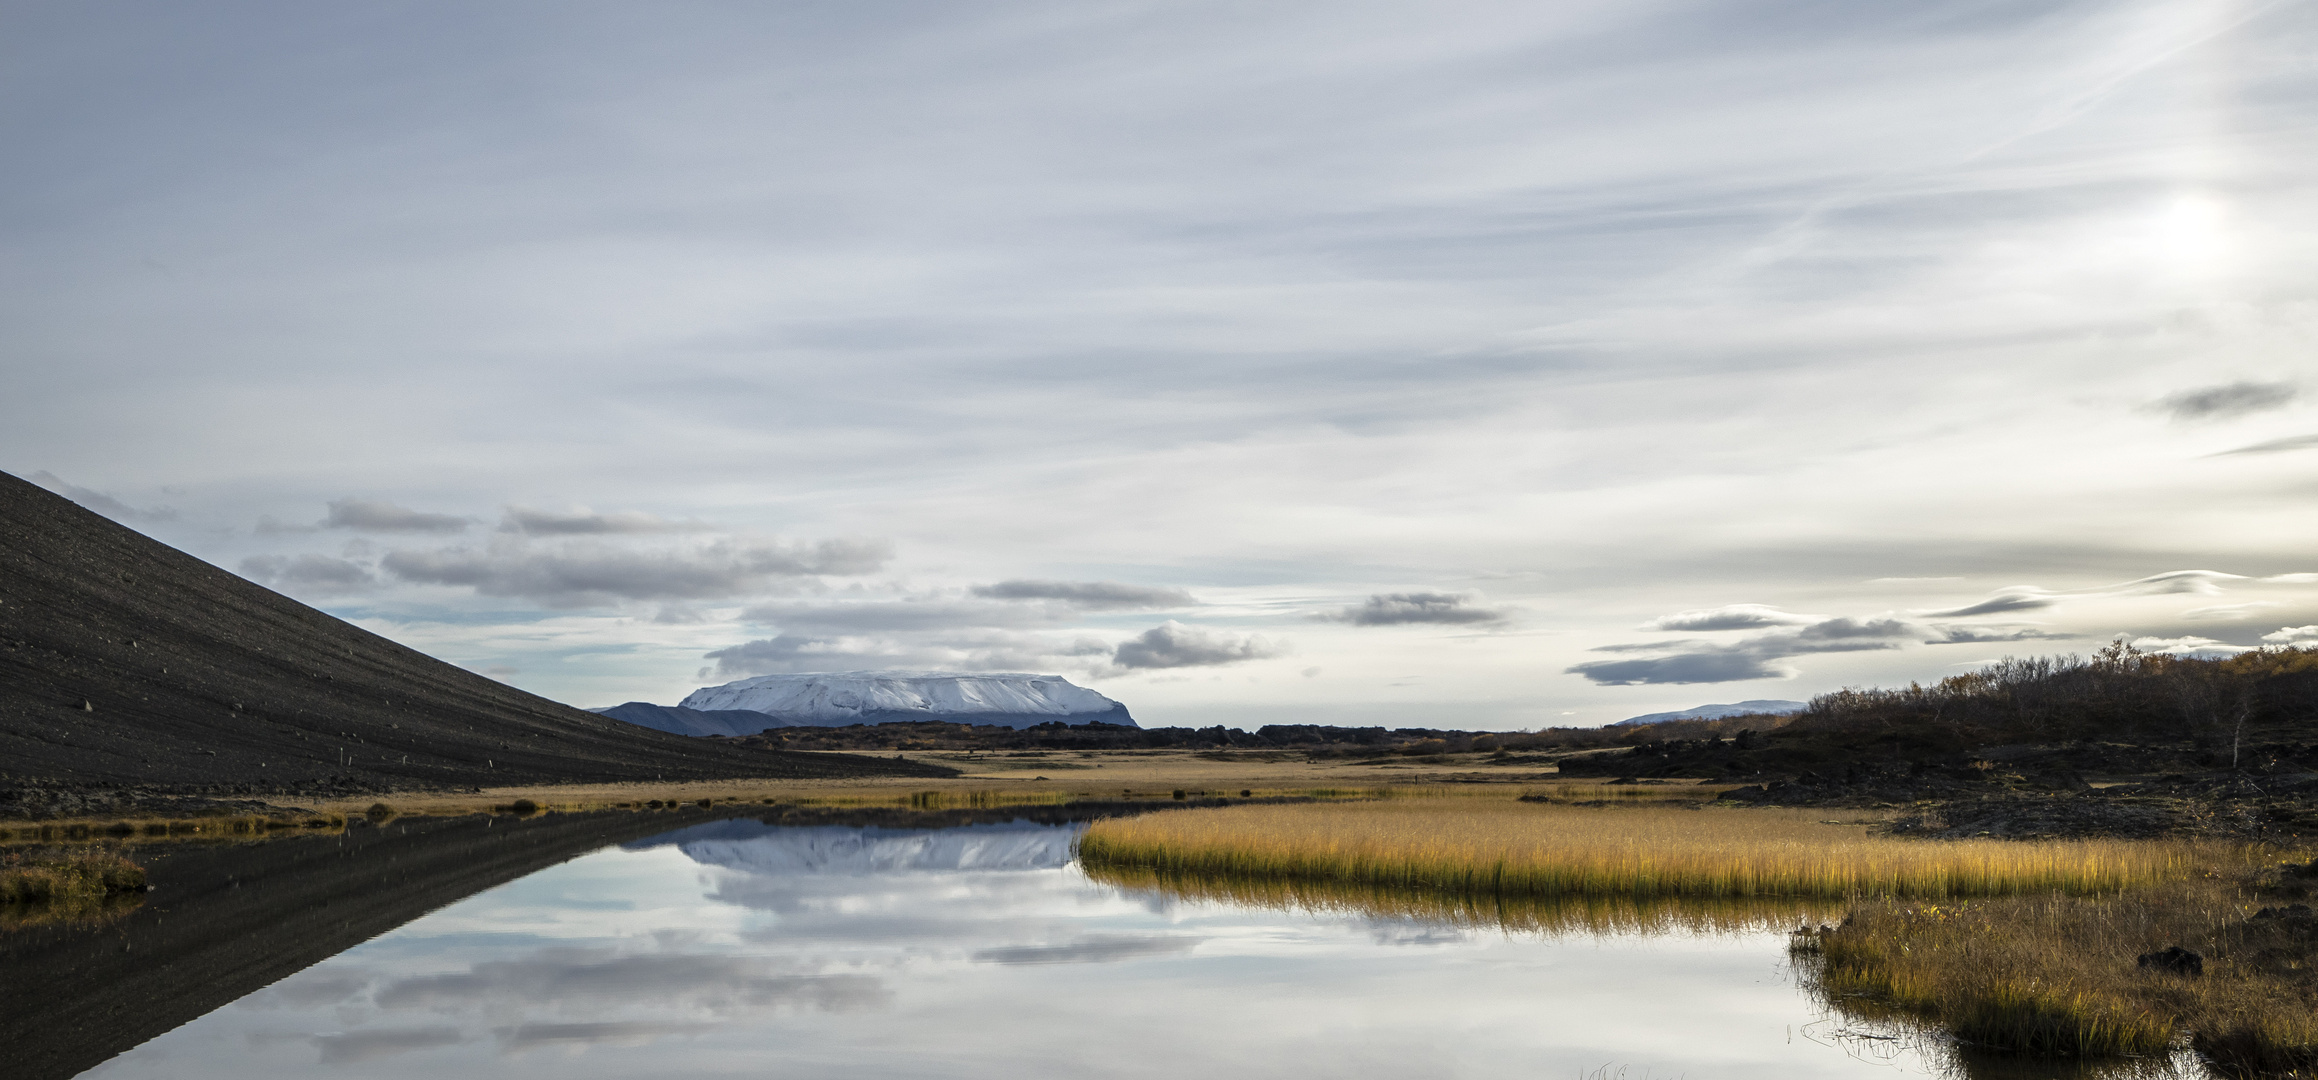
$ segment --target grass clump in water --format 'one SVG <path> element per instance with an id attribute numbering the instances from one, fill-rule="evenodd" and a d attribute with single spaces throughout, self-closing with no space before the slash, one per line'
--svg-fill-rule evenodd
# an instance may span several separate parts
<path id="1" fill-rule="evenodd" d="M 1168 874 L 1330 881 L 1520 896 L 1592 895 L 1849 898 L 1867 896 L 1938 898 L 2047 892 L 2098 893 L 2179 880 L 2194 873 L 2206 849 L 2192 844 L 2109 841 L 1923 841 L 1873 834 L 1858 826 L 1825 822 L 1810 810 L 1701 811 L 1663 807 L 1599 808 L 1462 800 L 1398 800 L 1390 802 L 1233 807 L 1098 821 L 1079 840 L 1079 854 L 1089 867 L 1140 867 Z"/>
<path id="2" fill-rule="evenodd" d="M 148 881 L 144 868 L 115 852 L 98 849 L 12 851 L 0 855 L 0 926 L 20 926 L 54 922 L 92 921 L 136 907 Z"/>

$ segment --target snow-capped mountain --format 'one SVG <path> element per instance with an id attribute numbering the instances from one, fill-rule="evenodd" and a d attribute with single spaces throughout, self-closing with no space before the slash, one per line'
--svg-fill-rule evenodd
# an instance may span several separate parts
<path id="1" fill-rule="evenodd" d="M 1772 699 L 1759 699 L 1726 704 L 1709 704 L 1682 711 L 1644 714 L 1613 723 L 1608 726 L 1634 726 L 1689 719 L 1718 719 L 1734 716 L 1758 714 L 1780 715 L 1804 711 L 1808 706 L 1806 702 Z"/>
<path id="2" fill-rule="evenodd" d="M 1125 705 L 1057 676 L 1009 673 L 869 671 L 861 672 L 783 674 L 754 677 L 694 691 L 677 708 L 695 713 L 720 713 L 725 723 L 736 710 L 769 716 L 768 726 L 842 726 L 851 724 L 927 720 L 1020 727 L 1058 721 L 1073 725 L 1099 722 L 1136 727 Z"/>

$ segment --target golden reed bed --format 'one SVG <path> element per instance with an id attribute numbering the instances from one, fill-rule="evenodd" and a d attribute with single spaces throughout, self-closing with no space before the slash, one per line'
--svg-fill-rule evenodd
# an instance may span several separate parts
<path id="1" fill-rule="evenodd" d="M 1660 807 L 1592 808 L 1462 799 L 1239 807 L 1163 813 L 1097 822 L 1079 840 L 1079 855 L 1091 870 L 1143 869 L 1164 875 L 1351 883 L 1505 896 L 1882 897 L 1936 898 L 2054 892 L 2088 895 L 2183 879 L 2220 859 L 2242 861 L 2243 855 L 2203 843 L 2111 841 L 1921 841 L 1874 834 L 1861 825 L 1823 822 L 1831 812 L 1815 810 L 1698 810 Z"/>

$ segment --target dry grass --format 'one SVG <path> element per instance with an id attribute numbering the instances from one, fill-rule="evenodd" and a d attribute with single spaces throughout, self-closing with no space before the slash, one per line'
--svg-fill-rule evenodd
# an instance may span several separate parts
<path id="1" fill-rule="evenodd" d="M 1126 889 L 1159 892 L 1185 901 L 1226 903 L 1287 911 L 1450 924 L 1461 927 L 1560 936 L 1577 934 L 1601 936 L 1648 933 L 1733 934 L 1788 929 L 1798 924 L 1832 918 L 1843 910 L 1839 902 L 1801 898 L 1770 899 L 1659 898 L 1626 896 L 1509 897 L 1331 881 L 1289 880 L 1259 877 L 1164 874 L 1147 868 L 1092 866 L 1087 869 L 1090 879 Z"/>
<path id="2" fill-rule="evenodd" d="M 136 907 L 146 884 L 146 870 L 114 851 L 89 849 L 72 849 L 49 851 L 14 851 L 0 854 L 0 927 L 17 927 L 56 922 L 98 922 Z"/>
<path id="3" fill-rule="evenodd" d="M 1812 987 L 1831 1004 L 1853 1014 L 1939 1024 L 1967 1043 L 2010 1052 L 2073 1057 L 2156 1056 L 2185 1041 L 2225 1076 L 2309 1076 L 2318 1064 L 2318 976 L 2311 964 L 2318 919 L 2247 918 L 2266 897 L 2248 887 L 2239 871 L 2139 889 L 2120 896 L 2082 897 L 2047 895 L 1944 904 L 1886 902 L 1861 905 L 1838 929 L 1797 935 L 1794 946 Z M 2195 977 L 2140 969 L 2135 957 L 2177 945 L 2202 954 L 2205 974 Z"/>
<path id="4" fill-rule="evenodd" d="M 1091 867 L 1142 868 L 1169 875 L 1337 882 L 1506 896 L 1893 897 L 1935 898 L 2050 892 L 2079 894 L 2109 892 L 2188 878 L 2217 857 L 2213 848 L 2183 843 L 1958 841 L 1928 842 L 1875 835 L 1857 825 L 1825 822 L 1819 810 L 1696 810 L 1661 807 L 1593 808 L 1478 800 L 1396 800 L 1388 802 L 1235 807 L 1099 821 L 1080 840 L 1080 855 Z"/>

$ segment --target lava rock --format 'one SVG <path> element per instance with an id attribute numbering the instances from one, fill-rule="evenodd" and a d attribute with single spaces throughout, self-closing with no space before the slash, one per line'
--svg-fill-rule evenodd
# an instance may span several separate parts
<path id="1" fill-rule="evenodd" d="M 2204 963 L 2201 954 L 2174 945 L 2164 950 L 2142 954 L 2137 959 L 2137 966 L 2143 969 L 2195 977 L 2203 974 Z"/>

